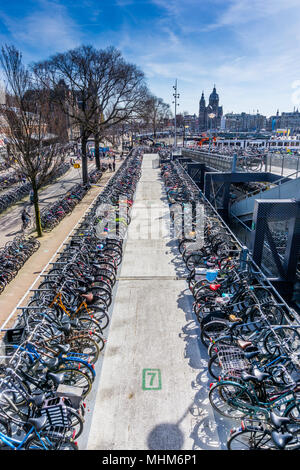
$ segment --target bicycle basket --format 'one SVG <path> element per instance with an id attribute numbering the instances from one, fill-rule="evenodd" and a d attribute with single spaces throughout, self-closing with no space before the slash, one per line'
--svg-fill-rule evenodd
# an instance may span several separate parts
<path id="1" fill-rule="evenodd" d="M 67 410 L 66 406 L 62 405 L 53 405 L 44 407 L 40 410 L 40 416 L 45 416 L 47 419 L 47 425 L 46 423 L 45 429 L 49 429 L 50 427 L 61 428 L 65 428 L 69 426 L 70 425 L 68 417 Z"/>
<path id="2" fill-rule="evenodd" d="M 9 345 L 12 344 L 20 344 L 23 342 L 23 338 L 24 328 L 14 328 L 12 329 L 8 329 L 5 334 L 3 339 L 5 344 Z"/>
<path id="3" fill-rule="evenodd" d="M 218 358 L 224 375 L 228 373 L 232 375 L 240 376 L 242 371 L 248 369 L 250 365 L 249 361 L 245 359 L 245 357 L 243 353 L 240 349 L 233 346 L 220 346 L 218 349 Z"/>
<path id="4" fill-rule="evenodd" d="M 5 334 L 3 338 L 3 343 L 5 354 L 6 356 L 10 357 L 13 353 L 15 351 L 12 347 L 12 345 L 21 345 L 24 340 L 24 328 L 14 328 L 6 330 Z"/>

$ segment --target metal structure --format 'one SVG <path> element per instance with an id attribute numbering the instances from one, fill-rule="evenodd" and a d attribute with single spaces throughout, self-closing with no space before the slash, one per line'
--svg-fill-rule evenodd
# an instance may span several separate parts
<path id="1" fill-rule="evenodd" d="M 297 280 L 297 270 L 300 254 L 300 202 L 293 199 L 285 200 L 257 200 L 254 209 L 252 227 L 253 227 L 251 249 L 253 258 L 257 265 L 262 266 L 267 273 L 269 278 L 273 283 L 280 284 L 283 290 L 285 290 L 287 295 L 291 295 L 293 283 Z"/>
<path id="2" fill-rule="evenodd" d="M 238 167 L 238 158 L 213 155 L 210 156 L 205 152 L 183 150 L 182 157 L 178 159 L 188 174 L 201 190 L 204 196 L 227 224 L 238 227 L 237 234 L 244 233 L 244 240 L 256 264 L 282 295 L 289 301 L 295 302 L 300 309 L 300 298 L 296 299 L 297 282 L 300 286 L 300 212 L 299 181 L 297 172 L 288 177 L 278 178 L 278 174 L 267 171 L 258 172 L 243 172 Z M 254 182 L 266 183 L 264 189 L 253 193 L 236 202 L 232 199 L 231 184 Z M 244 219 L 242 211 L 235 213 L 234 206 L 239 204 L 250 204 L 250 211 L 246 209 Z M 268 169 L 270 163 L 267 159 L 264 169 Z M 287 186 L 287 192 L 282 190 Z M 241 214 L 241 219 L 237 216 Z"/>

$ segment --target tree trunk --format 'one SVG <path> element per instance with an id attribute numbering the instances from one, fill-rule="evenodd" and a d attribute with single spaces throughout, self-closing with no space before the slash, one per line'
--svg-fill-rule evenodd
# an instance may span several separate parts
<path id="1" fill-rule="evenodd" d="M 81 148 L 82 154 L 82 175 L 83 185 L 88 184 L 89 179 L 88 174 L 88 170 L 87 155 L 86 151 L 87 147 L 87 138 L 84 132 L 82 135 L 81 141 L 82 149 Z"/>
<path id="2" fill-rule="evenodd" d="M 38 189 L 36 183 L 36 179 L 32 180 L 33 197 L 35 214 L 36 225 L 36 229 L 38 237 L 42 237 L 42 227 L 41 222 L 39 205 L 38 194 Z"/>
<path id="3" fill-rule="evenodd" d="M 99 171 L 101 169 L 100 156 L 100 147 L 99 136 L 97 135 L 94 136 L 95 140 L 95 159 L 96 167 Z"/>

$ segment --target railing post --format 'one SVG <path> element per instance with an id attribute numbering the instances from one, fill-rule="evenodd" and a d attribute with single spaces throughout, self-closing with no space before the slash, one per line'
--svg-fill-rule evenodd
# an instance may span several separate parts
<path id="1" fill-rule="evenodd" d="M 243 245 L 241 249 L 240 258 L 240 269 L 241 271 L 245 271 L 247 268 L 247 264 L 249 249 L 246 247 L 248 246 Z"/>
<path id="2" fill-rule="evenodd" d="M 234 154 L 233 157 L 232 163 L 232 167 L 231 169 L 232 173 L 235 173 L 236 172 L 237 160 L 237 154 Z"/>

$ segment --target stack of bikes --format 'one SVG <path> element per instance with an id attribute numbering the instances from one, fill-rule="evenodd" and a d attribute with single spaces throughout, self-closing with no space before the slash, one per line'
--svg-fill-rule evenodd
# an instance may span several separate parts
<path id="1" fill-rule="evenodd" d="M 79 184 L 75 184 L 67 193 L 58 200 L 53 203 L 49 205 L 41 211 L 41 221 L 42 227 L 44 231 L 49 232 L 56 226 L 60 223 L 61 220 L 72 212 L 75 207 L 83 198 L 91 187 L 89 184 L 85 185 Z M 100 179 L 103 173 L 104 172 L 96 169 L 90 173 L 89 178 L 90 183 L 97 183 Z"/>
<path id="2" fill-rule="evenodd" d="M 179 163 L 175 161 L 165 161 L 161 166 L 161 174 L 164 181 L 179 250 L 185 263 L 188 274 L 187 281 L 194 300 L 193 308 L 200 330 L 201 340 L 208 352 L 208 371 L 212 379 L 208 393 L 209 401 L 214 410 L 222 416 L 230 419 L 227 424 L 232 425 L 232 420 L 237 420 L 229 434 L 227 445 L 228 450 L 266 449 L 295 450 L 300 448 L 300 325 L 296 312 L 287 306 L 248 255 L 244 253 L 239 243 Z"/>
<path id="3" fill-rule="evenodd" d="M 0 293 L 2 293 L 5 287 L 17 274 L 19 270 L 24 264 L 27 260 L 40 246 L 40 242 L 36 239 L 32 237 L 26 238 L 17 235 L 14 239 L 6 243 L 0 250 Z"/>
<path id="4" fill-rule="evenodd" d="M 119 266 L 122 260 L 124 239 L 126 235 L 135 189 L 141 174 L 142 154 L 137 150 L 133 150 L 115 173 L 60 253 L 25 306 L 20 308 L 20 313 L 13 328 L 2 330 L 2 366 L 0 372 L 0 449 L 78 450 L 77 440 L 83 430 L 86 410 L 85 399 L 92 389 L 96 374 L 96 363 L 105 345 L 109 322 L 109 308 L 111 304 Z"/>

